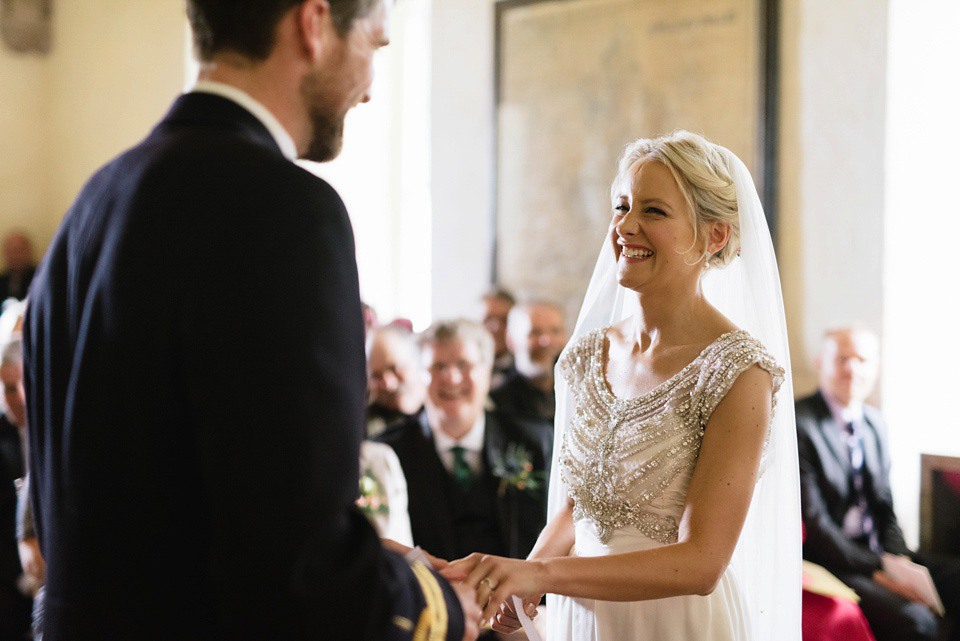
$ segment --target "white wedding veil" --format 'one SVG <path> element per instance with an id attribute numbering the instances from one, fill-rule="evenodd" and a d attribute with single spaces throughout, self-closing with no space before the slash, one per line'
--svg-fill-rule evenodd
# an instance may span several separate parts
<path id="1" fill-rule="evenodd" d="M 791 369 L 785 316 L 777 264 L 771 238 L 757 190 L 746 166 L 730 150 L 716 146 L 735 185 L 740 219 L 740 255 L 723 268 L 710 268 L 701 281 L 706 298 L 724 315 L 761 342 L 787 373 L 778 393 L 761 474 L 731 566 L 743 586 L 749 608 L 751 639 L 755 641 L 801 641 L 801 528 L 798 461 Z M 635 294 L 618 285 L 616 264 L 608 233 L 604 233 L 600 253 L 568 348 L 592 330 L 614 324 L 632 314 L 638 302 Z M 550 516 L 556 513 L 567 501 L 567 488 L 562 480 L 559 459 L 562 440 L 575 406 L 568 386 L 558 368 L 556 379 L 555 445 L 548 506 Z"/>

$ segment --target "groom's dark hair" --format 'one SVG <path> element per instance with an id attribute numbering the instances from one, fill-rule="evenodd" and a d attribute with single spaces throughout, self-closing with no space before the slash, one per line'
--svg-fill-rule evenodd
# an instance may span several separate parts
<path id="1" fill-rule="evenodd" d="M 200 61 L 209 61 L 218 52 L 233 51 L 255 60 L 262 60 L 268 57 L 274 45 L 276 28 L 282 16 L 293 7 L 301 4 L 306 0 L 187 0 L 186 7 L 192 30 L 195 53 Z M 349 32 L 355 20 L 366 16 L 381 0 L 328 0 L 334 27 L 341 38 Z"/>

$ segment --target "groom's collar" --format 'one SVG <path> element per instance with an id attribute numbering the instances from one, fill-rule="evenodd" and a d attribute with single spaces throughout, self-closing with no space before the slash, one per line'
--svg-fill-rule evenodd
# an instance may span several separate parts
<path id="1" fill-rule="evenodd" d="M 219 82 L 207 80 L 199 80 L 190 91 L 194 93 L 206 93 L 220 96 L 232 101 L 245 109 L 260 121 L 273 138 L 284 156 L 293 162 L 297 157 L 297 152 L 295 144 L 291 136 L 275 116 L 261 103 L 245 92 L 231 85 Z"/>

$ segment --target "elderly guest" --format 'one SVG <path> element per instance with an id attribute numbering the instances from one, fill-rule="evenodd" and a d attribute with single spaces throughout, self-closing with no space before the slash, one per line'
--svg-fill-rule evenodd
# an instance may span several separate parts
<path id="1" fill-rule="evenodd" d="M 960 559 L 917 555 L 906 547 L 893 507 L 889 476 L 890 458 L 885 422 L 879 410 L 866 402 L 877 381 L 879 369 L 879 341 L 877 335 L 864 325 L 851 324 L 826 331 L 816 363 L 819 380 L 819 391 L 795 403 L 799 447 L 803 519 L 806 530 L 804 557 L 827 568 L 861 597 L 861 607 L 878 641 L 904 641 L 940 639 L 944 623 L 910 586 L 897 580 L 890 570 L 900 554 L 928 567 L 948 614 L 955 616 L 960 612 Z M 960 626 L 955 626 L 950 640 L 960 640 Z"/>
<path id="2" fill-rule="evenodd" d="M 367 408 L 367 433 L 369 437 L 378 435 L 389 425 L 416 414 L 422 410 L 426 392 L 419 366 L 419 351 L 413 334 L 399 327 L 384 326 L 369 330 L 366 345 L 369 404 Z"/>

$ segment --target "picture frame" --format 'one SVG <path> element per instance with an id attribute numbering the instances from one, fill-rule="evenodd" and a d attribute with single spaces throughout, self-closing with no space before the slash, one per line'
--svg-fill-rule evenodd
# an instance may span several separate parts
<path id="1" fill-rule="evenodd" d="M 960 457 L 921 454 L 920 539 L 920 551 L 926 554 L 960 555 Z"/>
<path id="2" fill-rule="evenodd" d="M 496 131 L 493 211 L 494 241 L 491 281 L 524 298 L 545 298 L 561 303 L 574 319 L 591 274 L 600 244 L 604 242 L 610 214 L 609 189 L 621 151 L 632 140 L 686 128 L 727 147 L 742 158 L 755 177 L 774 239 L 776 235 L 775 172 L 778 0 L 502 0 L 495 5 L 495 97 Z"/>
<path id="3" fill-rule="evenodd" d="M 52 26 L 53 0 L 0 0 L 0 41 L 11 51 L 19 53 L 48 54 L 52 43 Z"/>

